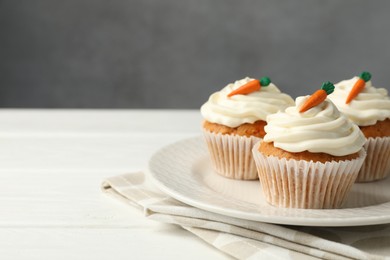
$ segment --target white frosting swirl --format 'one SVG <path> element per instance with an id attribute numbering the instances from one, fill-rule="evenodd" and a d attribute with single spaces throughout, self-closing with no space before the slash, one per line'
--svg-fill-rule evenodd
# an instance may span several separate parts
<path id="1" fill-rule="evenodd" d="M 247 77 L 230 84 L 229 84 L 220 91 L 212 94 L 209 99 L 201 108 L 201 114 L 207 121 L 220 124 L 234 128 L 245 123 L 253 123 L 256 121 L 261 120 L 265 121 L 267 116 L 269 115 L 285 109 L 285 108 L 294 104 L 293 100 L 289 95 L 281 93 L 281 91 L 272 83 L 265 87 L 262 87 L 260 91 L 255 91 L 249 94 L 243 95 L 239 94 L 231 97 L 226 96 L 232 91 L 254 79 Z"/>
<path id="2" fill-rule="evenodd" d="M 342 114 L 341 114 L 333 103 L 327 99 L 319 105 L 312 108 L 302 113 L 298 112 L 300 107 L 309 96 L 296 98 L 296 106 L 289 107 L 285 111 L 274 114 L 267 117 L 267 124 L 265 127 L 266 134 L 263 141 L 270 142 L 274 142 L 274 146 L 289 152 L 298 152 L 307 151 L 315 153 L 325 153 L 336 156 L 342 156 L 352 154 L 358 152 L 366 141 L 358 126 L 349 120 Z"/>
<path id="3" fill-rule="evenodd" d="M 366 82 L 364 89 L 348 104 L 345 103 L 347 97 L 353 86 L 358 79 L 358 76 L 351 79 L 342 81 L 336 84 L 334 92 L 328 96 L 337 107 L 342 112 L 351 120 L 360 126 L 374 125 L 377 121 L 381 121 L 390 118 L 390 99 L 387 90 L 383 88 L 375 88 L 370 81 Z"/>

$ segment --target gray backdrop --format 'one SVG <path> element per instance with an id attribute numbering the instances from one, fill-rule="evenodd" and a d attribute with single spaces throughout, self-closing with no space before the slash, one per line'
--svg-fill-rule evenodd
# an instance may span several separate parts
<path id="1" fill-rule="evenodd" d="M 197 108 L 208 98 L 209 94 L 220 89 L 228 83 L 246 76 L 257 77 L 267 75 L 284 91 L 294 96 L 309 94 L 327 80 L 336 82 L 342 79 L 351 77 L 365 70 L 372 72 L 374 85 L 388 88 L 390 57 L 390 1 L 337 1 L 304 0 L 298 1 L 228 0 L 55 0 L 0 0 L 0 107 L 124 108 Z"/>

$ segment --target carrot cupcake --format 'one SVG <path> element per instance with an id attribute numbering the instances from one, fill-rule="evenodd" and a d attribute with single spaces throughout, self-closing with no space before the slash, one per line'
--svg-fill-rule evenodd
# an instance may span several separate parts
<path id="1" fill-rule="evenodd" d="M 253 153 L 263 191 L 267 200 L 271 204 L 279 207 L 320 209 L 341 207 L 349 191 L 357 176 L 366 155 L 363 146 L 365 139 L 359 127 L 346 118 L 326 96 L 333 91 L 334 87 L 332 83 L 328 82 L 323 84 L 322 89 L 317 91 L 311 96 L 297 97 L 295 106 L 288 107 L 285 111 L 268 116 L 264 139 L 253 147 Z"/>
<path id="2" fill-rule="evenodd" d="M 390 172 L 390 99 L 387 90 L 383 88 L 377 88 L 372 85 L 371 78 L 371 74 L 367 72 L 363 72 L 359 77 L 354 77 L 351 79 L 342 81 L 336 84 L 334 93 L 328 96 L 341 112 L 345 114 L 348 118 L 358 125 L 367 139 L 364 146 L 367 153 L 367 157 L 358 175 L 357 182 L 368 182 L 382 179 L 388 176 Z"/>
<path id="3" fill-rule="evenodd" d="M 235 179 L 250 180 L 258 178 L 251 151 L 254 144 L 260 140 L 265 135 L 264 128 L 268 114 L 272 114 L 284 109 L 294 103 L 293 99 L 288 95 L 282 93 L 271 81 L 267 76 L 258 80 L 247 77 L 230 84 L 229 84 L 220 91 L 214 93 L 210 96 L 208 101 L 201 106 L 201 113 L 204 119 L 203 124 L 203 131 L 210 155 L 213 167 L 216 172 L 225 177 Z"/>

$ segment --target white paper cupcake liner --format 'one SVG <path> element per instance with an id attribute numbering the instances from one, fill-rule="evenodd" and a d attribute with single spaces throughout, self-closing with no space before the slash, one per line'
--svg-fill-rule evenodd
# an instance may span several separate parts
<path id="1" fill-rule="evenodd" d="M 218 133 L 218 134 L 203 130 L 204 137 L 206 141 L 211 158 L 212 166 L 217 173 L 228 178 L 244 180 L 253 180 L 258 179 L 258 175 L 252 154 L 252 149 L 255 143 L 261 140 L 261 138 L 252 136 L 250 137 L 235 135 L 222 134 Z"/>
<path id="2" fill-rule="evenodd" d="M 366 156 L 366 153 L 363 148 L 359 153 L 359 157 L 352 160 L 327 162 L 325 163 L 301 160 L 288 159 L 280 159 L 277 157 L 264 155 L 258 151 L 260 142 L 253 147 L 253 155 L 257 168 L 262 189 L 269 204 L 279 207 L 292 208 L 319 209 L 325 209 L 340 208 L 345 200 L 356 178 Z"/>
<path id="3" fill-rule="evenodd" d="M 355 182 L 367 182 L 379 180 L 386 178 L 390 173 L 390 137 L 379 137 L 375 138 L 368 138 L 364 146 L 367 156 L 363 165 Z"/>

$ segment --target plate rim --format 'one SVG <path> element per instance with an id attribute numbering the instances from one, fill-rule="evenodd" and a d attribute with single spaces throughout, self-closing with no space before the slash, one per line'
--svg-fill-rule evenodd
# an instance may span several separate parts
<path id="1" fill-rule="evenodd" d="M 311 217 L 302 217 L 296 216 L 292 217 L 280 216 L 271 215 L 273 216 L 263 215 L 257 212 L 245 213 L 239 210 L 230 209 L 197 200 L 170 187 L 166 183 L 153 168 L 156 161 L 161 156 L 166 156 L 163 154 L 177 146 L 181 146 L 185 143 L 192 142 L 205 145 L 201 136 L 195 136 L 177 141 L 162 147 L 153 154 L 149 160 L 147 173 L 154 184 L 164 193 L 184 203 L 194 207 L 214 213 L 245 220 L 265 222 L 265 223 L 289 225 L 302 226 L 335 227 L 358 226 L 384 224 L 390 223 L 390 201 L 380 204 L 378 204 L 387 206 L 388 214 L 379 216 L 365 216 L 364 218 L 356 216 L 356 217 L 345 218 L 329 217 L 325 218 Z M 335 209 L 293 209 L 275 208 L 282 210 L 300 212 L 329 212 L 329 215 L 336 210 L 339 211 L 351 212 L 353 214 L 354 211 L 364 209 L 371 210 L 377 208 L 378 205 L 371 206 L 355 208 Z M 215 190 L 211 192 L 217 193 Z M 269 207 L 275 207 L 270 205 L 269 205 Z M 194 157 L 193 161 L 196 161 Z"/>

